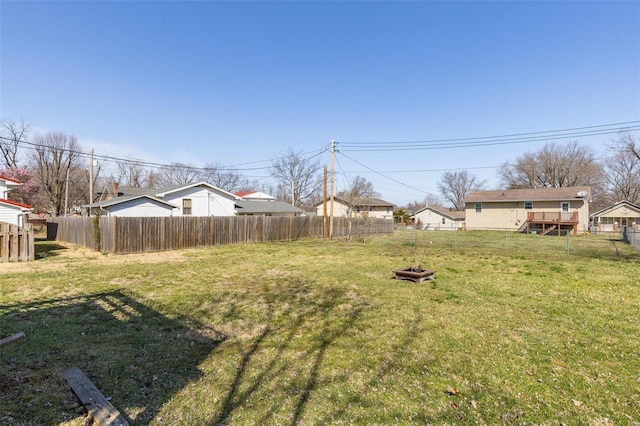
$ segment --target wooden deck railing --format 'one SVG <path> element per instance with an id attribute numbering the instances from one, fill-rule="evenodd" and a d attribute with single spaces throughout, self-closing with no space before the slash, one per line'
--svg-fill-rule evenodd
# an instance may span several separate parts
<path id="1" fill-rule="evenodd" d="M 578 222 L 578 211 L 574 212 L 528 212 L 527 221 L 531 223 L 574 223 Z"/>

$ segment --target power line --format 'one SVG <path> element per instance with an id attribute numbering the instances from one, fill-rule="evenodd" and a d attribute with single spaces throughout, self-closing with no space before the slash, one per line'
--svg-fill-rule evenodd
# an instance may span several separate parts
<path id="1" fill-rule="evenodd" d="M 427 192 L 415 187 L 413 187 L 379 172 L 361 163 L 354 159 L 339 151 L 335 152 L 338 153 L 342 155 L 348 159 L 378 175 L 398 184 L 399 184 L 407 188 L 417 191 L 421 193 L 428 194 L 428 192 Z"/>
<path id="2" fill-rule="evenodd" d="M 502 135 L 460 138 L 423 140 L 419 141 L 383 141 L 359 142 L 339 141 L 342 151 L 391 151 L 414 150 L 443 149 L 511 144 L 583 137 L 588 137 L 618 133 L 626 131 L 633 132 L 640 130 L 640 121 L 626 122 L 602 125 L 556 130 Z"/>
<path id="3" fill-rule="evenodd" d="M 247 171 L 266 170 L 271 168 L 271 165 L 262 167 L 238 168 L 236 166 L 216 167 L 202 167 L 179 163 L 168 164 L 164 163 L 159 163 L 132 158 L 126 158 L 109 155 L 99 154 L 93 154 L 94 159 L 115 163 L 122 163 L 144 167 L 152 167 L 164 169 L 169 169 L 178 167 L 188 170 L 205 172 L 210 170 L 225 171 Z M 49 146 L 28 141 L 22 140 L 16 141 L 25 148 L 31 150 L 46 149 L 50 148 Z M 64 152 L 77 154 L 79 157 L 90 158 L 91 154 L 81 150 L 70 149 L 63 147 L 57 147 L 54 149 Z M 302 154 L 313 154 L 308 159 L 314 158 L 326 152 L 329 148 L 325 146 L 323 149 L 306 152 L 302 152 Z M 286 157 L 282 156 L 271 159 L 237 164 L 242 165 L 256 164 L 266 162 L 270 162 Z M 0 136 L 0 139 L 13 142 L 13 139 Z"/>

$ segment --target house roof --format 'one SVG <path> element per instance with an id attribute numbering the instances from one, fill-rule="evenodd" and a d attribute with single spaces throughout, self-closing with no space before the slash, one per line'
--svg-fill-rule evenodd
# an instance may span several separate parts
<path id="1" fill-rule="evenodd" d="M 214 186 L 206 182 L 202 181 L 203 182 L 198 182 L 187 184 L 168 186 L 163 188 L 157 189 L 152 189 L 152 193 L 157 197 L 163 197 L 166 195 L 183 190 L 199 186 L 205 186 L 215 191 L 227 196 L 232 199 L 239 199 L 236 195 Z"/>
<path id="2" fill-rule="evenodd" d="M 22 185 L 22 183 L 14 179 L 6 177 L 2 175 L 0 175 L 0 179 L 5 181 L 14 185 Z"/>
<path id="3" fill-rule="evenodd" d="M 234 193 L 237 197 L 249 200 L 274 201 L 276 198 L 266 193 L 259 191 L 242 191 Z"/>
<path id="4" fill-rule="evenodd" d="M 18 207 L 24 210 L 32 210 L 33 208 L 34 207 L 24 204 L 14 201 L 0 198 L 0 204 L 10 205 L 11 206 Z"/>
<path id="5" fill-rule="evenodd" d="M 529 188 L 505 190 L 479 191 L 471 192 L 464 200 L 465 203 L 476 202 L 497 202 L 530 201 L 564 201 L 576 199 L 584 199 L 588 201 L 591 199 L 591 188 L 587 186 L 579 187 L 547 188 Z"/>
<path id="6" fill-rule="evenodd" d="M 152 188 L 125 187 L 118 188 L 118 192 L 117 196 L 134 196 L 146 194 L 152 196 L 157 193 L 158 189 Z"/>
<path id="7" fill-rule="evenodd" d="M 169 194 L 183 190 L 199 186 L 203 186 L 227 196 L 232 199 L 237 199 L 237 196 L 210 184 L 206 182 L 197 182 L 195 183 L 185 184 L 168 186 L 160 188 L 143 188 L 122 186 L 118 187 L 118 197 L 127 196 L 131 196 L 148 195 L 154 197 L 163 197 Z"/>
<path id="8" fill-rule="evenodd" d="M 394 204 L 380 199 L 374 198 L 355 197 L 351 200 L 351 204 L 355 207 L 371 206 L 380 207 L 394 207 Z M 334 200 L 343 204 L 349 204 L 349 200 L 343 197 L 335 196 Z M 316 204 L 319 205 L 323 203 L 321 202 Z"/>
<path id="9" fill-rule="evenodd" d="M 81 207 L 88 208 L 105 208 L 139 199 L 147 199 L 152 202 L 168 206 L 172 208 L 179 208 L 172 204 L 147 194 L 141 194 L 139 195 L 125 195 L 117 197 L 102 201 L 97 202 L 90 204 L 84 205 Z"/>
<path id="10" fill-rule="evenodd" d="M 417 215 L 419 213 L 427 210 L 432 211 L 448 218 L 452 220 L 464 220 L 466 215 L 464 211 L 449 210 L 449 209 L 442 207 L 435 207 L 427 206 L 415 212 L 413 216 Z"/>
<path id="11" fill-rule="evenodd" d="M 614 204 L 594 213 L 589 216 L 594 217 L 596 217 L 601 216 L 610 212 L 620 207 L 624 206 L 637 211 L 640 213 L 640 206 L 632 203 L 625 200 L 624 200 L 614 203 Z"/>
<path id="12" fill-rule="evenodd" d="M 280 213 L 304 213 L 304 210 L 285 202 L 277 201 L 271 201 L 267 202 L 263 201 L 240 200 L 235 202 L 236 207 L 239 214 L 257 214 Z"/>

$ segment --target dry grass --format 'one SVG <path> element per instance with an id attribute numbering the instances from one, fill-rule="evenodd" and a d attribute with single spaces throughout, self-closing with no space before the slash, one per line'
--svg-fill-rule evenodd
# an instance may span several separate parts
<path id="1" fill-rule="evenodd" d="M 595 236 L 572 237 L 568 254 L 565 239 L 510 235 L 505 248 L 504 233 L 466 233 L 455 238 L 444 233 L 398 233 L 394 236 L 352 243 L 309 240 L 290 243 L 225 247 L 143 255 L 111 256 L 63 247 L 33 263 L 5 268 L 0 279 L 0 336 L 24 330 L 28 338 L 1 349 L 0 425 L 54 424 L 81 425 L 82 419 L 62 375 L 63 370 L 78 365 L 134 424 L 216 425 L 221 424 L 630 424 L 640 417 L 640 362 L 637 339 L 640 334 L 640 256 L 628 246 Z M 437 271 L 435 281 L 419 284 L 394 280 L 392 271 L 419 262 Z"/>

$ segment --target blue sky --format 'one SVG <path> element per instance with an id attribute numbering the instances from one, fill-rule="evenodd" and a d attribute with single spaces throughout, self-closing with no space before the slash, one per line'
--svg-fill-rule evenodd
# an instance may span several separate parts
<path id="1" fill-rule="evenodd" d="M 0 111 L 3 118 L 23 119 L 39 131 L 59 131 L 76 135 L 83 148 L 101 154 L 135 157 L 152 162 L 220 163 L 228 166 L 258 162 L 238 169 L 268 166 L 268 161 L 286 152 L 289 147 L 311 153 L 327 148 L 332 138 L 340 142 L 411 141 L 489 136 L 572 128 L 640 120 L 640 2 L 161 2 L 36 2 L 1 1 Z M 383 199 L 400 205 L 437 192 L 436 183 L 445 170 L 468 169 L 491 187 L 498 185 L 495 167 L 525 152 L 539 149 L 545 141 L 477 147 L 404 151 L 339 151 L 336 165 L 338 190 L 359 174 L 372 181 Z M 602 135 L 574 139 L 601 152 L 615 135 Z M 243 171 L 251 179 L 264 178 L 265 170 Z M 329 153 L 323 153 L 322 163 L 329 165 Z"/>

